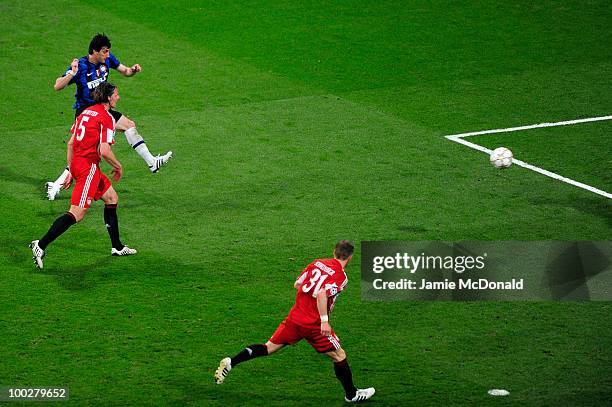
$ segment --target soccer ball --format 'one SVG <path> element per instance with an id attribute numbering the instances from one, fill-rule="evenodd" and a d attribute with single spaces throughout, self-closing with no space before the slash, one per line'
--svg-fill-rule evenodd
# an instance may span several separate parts
<path id="1" fill-rule="evenodd" d="M 508 148 L 502 147 L 494 149 L 490 156 L 490 160 L 491 164 L 497 168 L 507 168 L 511 166 L 513 159 L 513 154 Z"/>

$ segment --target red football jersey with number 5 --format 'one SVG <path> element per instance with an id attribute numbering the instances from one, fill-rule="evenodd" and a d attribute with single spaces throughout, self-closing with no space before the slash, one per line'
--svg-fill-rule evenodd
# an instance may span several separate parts
<path id="1" fill-rule="evenodd" d="M 73 146 L 74 158 L 85 158 L 89 161 L 95 163 L 99 163 L 100 159 L 100 143 L 114 144 L 115 122 L 111 114 L 106 110 L 102 104 L 98 104 L 85 109 L 76 119 L 70 131 L 74 137 Z"/>
<path id="2" fill-rule="evenodd" d="M 328 298 L 327 311 L 328 315 L 331 313 L 337 296 L 344 288 L 348 282 L 348 278 L 339 261 L 335 259 L 317 259 L 307 266 L 296 281 L 301 284 L 296 295 L 296 301 L 289 314 L 288 319 L 297 324 L 304 326 L 320 326 L 321 322 L 319 312 L 317 306 L 317 295 L 321 290 L 325 291 Z"/>

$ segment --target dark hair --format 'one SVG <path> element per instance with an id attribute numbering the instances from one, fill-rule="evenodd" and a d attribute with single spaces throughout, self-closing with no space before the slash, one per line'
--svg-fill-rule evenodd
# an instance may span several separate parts
<path id="1" fill-rule="evenodd" d="M 346 260 L 353 254 L 354 248 L 353 244 L 349 241 L 347 240 L 344 240 L 340 241 L 335 245 L 334 254 L 335 257 L 340 260 Z"/>
<path id="2" fill-rule="evenodd" d="M 103 33 L 102 34 L 98 33 L 92 39 L 89 45 L 89 54 L 92 55 L 94 51 L 99 51 L 103 48 L 101 47 L 107 46 L 110 50 L 111 46 L 111 43 L 109 38 Z"/>
<path id="3" fill-rule="evenodd" d="M 109 99 L 112 95 L 116 88 L 116 86 L 108 82 L 101 82 L 99 86 L 95 88 L 92 95 L 93 99 L 96 103 L 108 103 Z"/>

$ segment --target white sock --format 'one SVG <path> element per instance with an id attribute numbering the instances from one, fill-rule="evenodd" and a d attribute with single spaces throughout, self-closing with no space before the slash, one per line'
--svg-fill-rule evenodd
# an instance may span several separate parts
<path id="1" fill-rule="evenodd" d="M 144 140 L 139 134 L 136 128 L 132 126 L 132 128 L 127 129 L 124 133 L 128 142 L 133 149 L 145 160 L 148 166 L 153 166 L 155 163 L 155 159 L 149 151 Z"/>
<path id="2" fill-rule="evenodd" d="M 67 168 L 65 168 L 61 175 L 53 182 L 56 186 L 59 186 L 63 184 L 64 182 L 64 181 L 69 173 L 69 169 Z"/>

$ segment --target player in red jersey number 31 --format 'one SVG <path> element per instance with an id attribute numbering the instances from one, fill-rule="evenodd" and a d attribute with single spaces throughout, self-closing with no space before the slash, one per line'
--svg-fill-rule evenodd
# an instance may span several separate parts
<path id="1" fill-rule="evenodd" d="M 222 359 L 215 373 L 215 380 L 217 384 L 222 384 L 232 368 L 241 363 L 257 357 L 270 355 L 287 345 L 292 345 L 304 339 L 318 352 L 326 354 L 333 360 L 335 374 L 345 390 L 345 402 L 360 402 L 371 398 L 375 392 L 375 388 L 358 389 L 353 385 L 352 375 L 345 352 L 342 348 L 339 339 L 330 325 L 329 318 L 338 295 L 346 286 L 348 279 L 344 269 L 352 258 L 354 248 L 351 242 L 344 240 L 337 243 L 334 250 L 334 259 L 318 259 L 309 264 L 294 283 L 297 293 L 295 303 L 287 317 L 279 326 L 271 338 L 264 344 L 254 344 L 247 347 L 233 357 Z"/>

